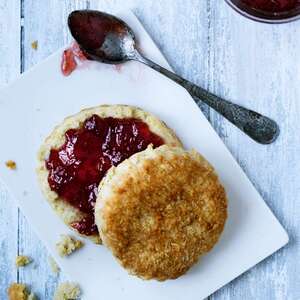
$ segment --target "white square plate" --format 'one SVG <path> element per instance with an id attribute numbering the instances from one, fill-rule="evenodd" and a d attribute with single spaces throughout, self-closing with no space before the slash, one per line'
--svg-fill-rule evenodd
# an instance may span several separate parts
<path id="1" fill-rule="evenodd" d="M 25 74 L 19 80 L 0 92 L 0 133 L 1 139 L 0 156 L 1 176 L 24 213 L 62 268 L 72 280 L 80 284 L 84 292 L 84 299 L 94 300 L 105 299 L 157 300 L 164 299 L 182 300 L 187 299 L 203 299 L 280 248 L 289 241 L 286 233 L 229 152 L 187 92 L 163 76 L 140 64 L 133 62 L 127 63 L 119 70 L 112 66 L 93 62 L 89 62 L 68 77 L 63 77 L 60 71 L 61 49 L 45 61 Z M 67 116 L 76 113 L 81 109 L 106 103 L 111 104 L 131 104 L 142 108 L 155 114 L 173 128 L 188 149 L 195 148 L 205 156 L 215 167 L 226 189 L 229 200 L 229 216 L 223 236 L 215 248 L 184 276 L 176 280 L 164 282 L 144 281 L 129 275 L 120 267 L 104 247 L 95 245 L 87 241 L 84 248 L 68 258 L 62 259 L 56 255 L 55 246 L 60 234 L 69 232 L 67 228 L 53 212 L 42 195 L 38 186 L 35 173 L 37 151 L 44 138 L 51 132 L 52 128 Z M 162 65 L 169 67 L 161 54 L 134 15 L 127 12 L 120 15 L 134 30 L 145 54 Z M 17 170 L 13 171 L 3 167 L 7 159 L 16 160 Z"/>

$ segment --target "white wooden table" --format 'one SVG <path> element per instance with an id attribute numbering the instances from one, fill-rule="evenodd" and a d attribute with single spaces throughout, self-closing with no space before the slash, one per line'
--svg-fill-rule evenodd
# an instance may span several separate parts
<path id="1" fill-rule="evenodd" d="M 300 300 L 300 182 L 298 178 L 300 171 L 300 94 L 300 21 L 282 25 L 268 25 L 256 23 L 243 18 L 233 11 L 221 0 L 126 0 L 0 0 L 0 87 L 19 77 L 20 72 L 25 71 L 71 40 L 66 25 L 66 19 L 69 12 L 79 8 L 109 9 L 111 7 L 127 7 L 132 8 L 176 71 L 180 74 L 215 93 L 266 114 L 279 122 L 281 129 L 281 136 L 274 145 L 264 146 L 255 143 L 214 112 L 203 105 L 203 110 L 218 133 L 263 197 L 289 233 L 291 240 L 289 245 L 210 297 L 210 299 L 255 299 Z M 48 264 L 48 253 L 34 233 L 22 214 L 12 202 L 4 188 L 0 186 L 0 299 L 7 299 L 6 289 L 9 284 L 17 281 L 30 284 L 41 300 L 51 299 L 57 283 L 65 279 L 63 274 L 56 276 L 52 273 Z M 13 264 L 18 253 L 29 255 L 34 258 L 34 264 L 18 271 Z M 33 50 L 30 43 L 38 39 L 38 51 Z"/>

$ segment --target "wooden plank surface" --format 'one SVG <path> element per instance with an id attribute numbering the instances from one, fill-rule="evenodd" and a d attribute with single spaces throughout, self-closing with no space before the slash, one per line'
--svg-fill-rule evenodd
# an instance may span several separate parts
<path id="1" fill-rule="evenodd" d="M 25 71 L 71 40 L 65 25 L 67 14 L 74 9 L 88 7 L 97 9 L 132 8 L 154 40 L 158 45 L 176 72 L 217 94 L 267 114 L 279 122 L 282 132 L 278 141 L 269 147 L 256 144 L 213 111 L 201 106 L 204 112 L 225 143 L 273 211 L 288 231 L 291 237 L 290 245 L 217 292 L 211 299 L 284 299 L 300 300 L 300 248 L 299 244 L 300 212 L 300 204 L 298 197 L 300 186 L 297 176 L 300 169 L 300 124 L 297 120 L 300 109 L 300 86 L 300 22 L 275 26 L 256 23 L 243 18 L 231 10 L 222 0 L 188 0 L 125 1 L 117 0 L 54 0 L 48 1 L 22 0 L 22 11 L 18 0 L 0 1 L 0 86 L 11 81 L 21 69 Z M 31 284 L 41 299 L 52 299 L 53 291 L 58 282 L 65 279 L 63 275 L 54 277 L 47 263 L 48 253 L 32 231 L 28 223 L 11 202 L 4 188 L 0 186 L 0 299 L 6 299 L 6 287 L 11 282 L 17 280 Z M 23 270 L 17 271 L 14 266 L 14 260 L 17 253 L 29 254 L 34 258 L 35 264 Z M 38 48 L 35 52 L 31 47 L 31 42 L 38 40 Z"/>
<path id="2" fill-rule="evenodd" d="M 0 184 L 0 299 L 6 299 L 6 289 L 9 284 L 17 280 L 18 275 L 14 265 L 15 256 L 18 254 L 18 210 L 16 206 L 10 199 L 4 185 Z M 0 1 L 0 84 L 1 87 L 15 79 L 18 75 L 20 71 L 20 53 L 19 49 L 20 43 L 20 4 L 18 0 L 12 0 L 10 1 Z M 14 34 L 8 34 L 11 30 Z"/>
<path id="3" fill-rule="evenodd" d="M 300 129 L 300 123 L 298 122 L 300 91 L 298 84 L 300 77 L 300 52 L 298 51 L 300 43 L 300 22 L 275 26 L 252 22 L 238 15 L 225 5 L 215 3 L 211 8 L 211 64 L 210 73 L 211 91 L 261 112 L 273 118 L 279 123 L 281 130 L 281 135 L 275 144 L 268 146 L 262 146 L 253 142 L 227 122 L 223 121 L 217 114 L 211 112 L 211 121 L 217 131 L 260 193 L 287 230 L 292 240 L 289 245 L 216 294 L 212 299 L 300 299 L 300 278 L 298 274 L 300 269 L 299 232 L 300 219 L 299 215 L 300 209 L 298 198 L 300 183 L 296 180 L 300 167 L 300 137 L 298 133 Z"/>

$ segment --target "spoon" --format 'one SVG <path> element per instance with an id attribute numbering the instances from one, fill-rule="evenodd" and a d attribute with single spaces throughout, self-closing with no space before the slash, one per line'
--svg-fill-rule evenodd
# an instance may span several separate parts
<path id="1" fill-rule="evenodd" d="M 201 101 L 205 103 L 223 116 L 254 140 L 262 144 L 269 144 L 275 141 L 279 134 L 279 127 L 273 120 L 254 111 L 250 110 L 221 98 L 209 92 L 176 74 L 160 66 L 142 55 L 136 47 L 135 36 L 132 30 L 125 22 L 114 16 L 99 11 L 87 10 L 78 10 L 71 13 L 68 18 L 68 25 L 72 35 L 88 58 L 97 61 L 110 64 L 120 64 L 132 60 L 140 62 L 159 72 L 179 84 L 187 90 L 193 98 L 197 104 Z"/>

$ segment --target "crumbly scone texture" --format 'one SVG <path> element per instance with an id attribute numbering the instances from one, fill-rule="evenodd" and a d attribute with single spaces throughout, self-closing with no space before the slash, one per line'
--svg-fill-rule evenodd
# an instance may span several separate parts
<path id="1" fill-rule="evenodd" d="M 28 292 L 27 288 L 25 284 L 15 283 L 14 283 L 10 285 L 7 292 L 8 292 L 8 299 L 11 300 L 28 300 L 29 293 Z"/>
<path id="2" fill-rule="evenodd" d="M 116 167 L 111 168 L 100 184 L 95 210 L 95 218 L 103 242 L 127 271 L 144 279 L 154 279 L 159 280 L 174 279 L 182 275 L 193 265 L 197 262 L 200 256 L 211 250 L 218 240 L 223 230 L 227 216 L 227 203 L 225 191 L 211 165 L 199 154 L 195 151 L 188 152 L 178 147 L 170 147 L 165 145 L 155 149 L 148 147 L 145 151 L 135 154 Z"/>
<path id="3" fill-rule="evenodd" d="M 53 300 L 75 300 L 80 298 L 81 292 L 79 285 L 74 283 L 69 282 L 60 283 L 55 292 Z"/>
<path id="4" fill-rule="evenodd" d="M 5 163 L 7 168 L 11 169 L 12 170 L 16 170 L 17 166 L 15 161 L 11 160 L 7 160 L 9 161 L 5 161 L 7 162 Z"/>
<path id="5" fill-rule="evenodd" d="M 33 261 L 30 258 L 30 257 L 23 255 L 18 255 L 16 258 L 16 259 L 15 263 L 17 267 L 23 267 L 31 263 Z"/>
<path id="6" fill-rule="evenodd" d="M 166 144 L 177 146 L 181 146 L 181 143 L 172 130 L 168 128 L 165 124 L 153 115 L 136 107 L 123 105 L 102 105 L 99 106 L 83 110 L 77 114 L 66 118 L 61 124 L 59 124 L 47 138 L 40 148 L 38 155 L 38 160 L 37 175 L 43 193 L 54 210 L 71 229 L 74 229 L 69 225 L 85 217 L 85 214 L 65 201 L 57 195 L 57 193 L 51 190 L 48 183 L 48 171 L 45 165 L 45 160 L 49 157 L 50 151 L 53 148 L 57 149 L 65 143 L 65 133 L 68 129 L 80 127 L 85 120 L 94 114 L 104 118 L 106 117 L 123 118 L 137 118 L 147 123 L 151 131 L 163 138 Z M 86 236 L 96 243 L 101 243 L 100 235 L 93 235 L 91 236 Z M 77 234 L 79 233 L 75 230 Z"/>
<path id="7" fill-rule="evenodd" d="M 61 235 L 61 238 L 59 242 L 57 242 L 56 247 L 57 250 L 59 255 L 62 257 L 68 256 L 72 254 L 75 251 L 83 247 L 83 242 L 74 238 L 74 237 L 67 235 Z"/>

